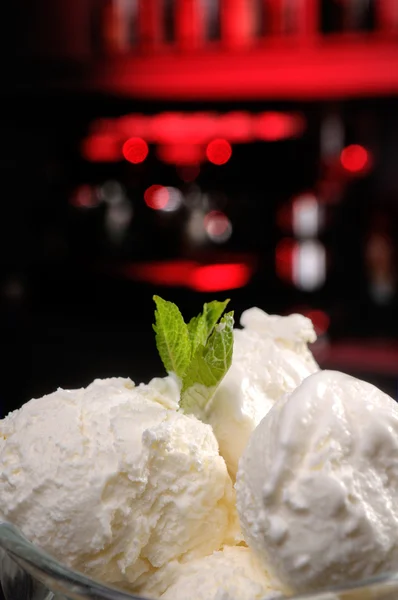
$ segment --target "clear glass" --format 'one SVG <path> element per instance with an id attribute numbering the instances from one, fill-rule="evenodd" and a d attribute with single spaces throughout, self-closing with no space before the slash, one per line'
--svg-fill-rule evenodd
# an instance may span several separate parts
<path id="1" fill-rule="evenodd" d="M 0 522 L 0 580 L 6 600 L 144 600 L 143 598 L 122 592 L 89 579 L 82 575 L 66 568 L 26 540 L 15 527 L 7 523 Z M 398 572 L 379 577 L 357 584 L 318 593 L 297 596 L 288 600 L 398 600 Z M 191 596 L 188 600 L 194 600 Z"/>

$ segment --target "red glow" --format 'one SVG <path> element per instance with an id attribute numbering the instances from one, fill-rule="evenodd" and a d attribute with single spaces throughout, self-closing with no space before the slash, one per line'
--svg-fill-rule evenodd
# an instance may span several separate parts
<path id="1" fill-rule="evenodd" d="M 206 152 L 207 157 L 210 162 L 216 165 L 222 165 L 228 162 L 232 154 L 232 150 L 231 146 L 227 140 L 221 138 L 213 140 L 207 145 Z"/>
<path id="2" fill-rule="evenodd" d="M 91 162 L 114 162 L 118 161 L 122 158 L 122 154 L 120 144 L 118 138 L 109 134 L 93 134 L 83 140 L 81 146 L 81 153 L 83 158 Z"/>
<path id="3" fill-rule="evenodd" d="M 219 135 L 227 139 L 231 142 L 243 143 L 251 141 L 253 138 L 253 121 L 256 117 L 248 112 L 240 111 L 230 112 L 223 115 L 217 115 L 217 118 L 215 122 Z"/>
<path id="4" fill-rule="evenodd" d="M 169 192 L 165 186 L 155 184 L 151 186 L 145 191 L 144 196 L 144 200 L 148 207 L 154 210 L 160 210 L 166 207 L 169 199 Z"/>
<path id="5" fill-rule="evenodd" d="M 148 154 L 148 143 L 157 144 L 156 152 L 160 160 L 168 164 L 197 167 L 207 157 L 210 162 L 218 165 L 225 164 L 232 155 L 231 143 L 247 143 L 257 140 L 272 141 L 296 136 L 302 133 L 305 127 L 305 119 L 301 113 L 267 112 L 252 114 L 246 111 L 234 111 L 223 114 L 208 112 L 185 113 L 181 112 L 166 112 L 145 116 L 138 113 L 114 118 L 103 118 L 95 120 L 91 125 L 91 135 L 82 142 L 82 153 L 86 160 L 108 162 L 119 161 L 122 157 L 134 164 L 138 164 L 145 160 Z"/>
<path id="6" fill-rule="evenodd" d="M 299 113 L 277 112 L 273 111 L 254 114 L 247 111 L 233 111 L 225 113 L 201 112 L 163 112 L 152 115 L 143 115 L 136 113 L 115 118 L 99 119 L 90 124 L 92 134 L 113 135 L 122 139 L 138 137 L 151 143 L 162 144 L 188 144 L 201 145 L 218 138 L 227 140 L 232 143 L 245 143 L 258 139 L 275 139 L 295 135 L 303 130 L 305 123 L 303 115 Z"/>
<path id="7" fill-rule="evenodd" d="M 275 256 L 276 260 L 276 271 L 278 276 L 283 280 L 291 283 L 293 279 L 293 266 L 294 254 L 297 250 L 298 245 L 293 239 L 287 238 L 283 238 L 278 244 L 276 248 Z"/>
<path id="8" fill-rule="evenodd" d="M 348 146 L 342 150 L 340 157 L 341 162 L 343 167 L 348 171 L 354 173 L 358 173 L 364 170 L 369 164 L 369 154 L 367 150 L 361 145 L 354 144 Z"/>
<path id="9" fill-rule="evenodd" d="M 332 40 L 320 34 L 317 44 L 289 44 L 290 31 L 281 37 L 279 45 L 263 44 L 253 45 L 248 55 L 233 51 L 227 52 L 211 46 L 191 54 L 164 51 L 164 47 L 153 53 L 132 53 L 117 61 L 111 61 L 101 65 L 91 78 L 90 83 L 100 90 L 141 98 L 171 100 L 206 100 L 293 99 L 310 99 L 352 97 L 396 94 L 398 90 L 398 78 L 393 74 L 398 72 L 398 47 L 393 36 L 376 33 L 334 34 Z"/>
<path id="10" fill-rule="evenodd" d="M 132 137 L 125 142 L 122 149 L 123 155 L 127 161 L 136 164 L 142 163 L 146 158 L 149 152 L 147 143 L 142 138 L 136 137 Z"/>
<path id="11" fill-rule="evenodd" d="M 92 208 L 99 205 L 98 196 L 95 189 L 88 185 L 80 185 L 74 192 L 70 199 L 70 204 L 77 208 Z"/>
<path id="12" fill-rule="evenodd" d="M 101 129 L 101 122 L 103 128 L 115 129 L 121 137 L 127 138 L 130 137 L 140 137 L 151 142 L 152 123 L 153 117 L 149 115 L 145 115 L 138 113 L 133 113 L 114 118 L 104 119 L 100 119 L 93 124 L 100 124 Z"/>
<path id="13" fill-rule="evenodd" d="M 191 261 L 177 260 L 172 261 L 156 261 L 149 263 L 131 265 L 125 269 L 125 274 L 138 280 L 145 281 L 154 285 L 177 286 L 185 286 L 190 280 L 191 275 L 197 266 L 195 262 Z"/>
<path id="14" fill-rule="evenodd" d="M 299 115 L 292 115 L 274 112 L 267 112 L 257 117 L 255 124 L 255 131 L 258 138 L 267 141 L 276 141 L 288 138 L 301 133 L 304 127 L 304 119 Z"/>
<path id="15" fill-rule="evenodd" d="M 159 113 L 151 117 L 151 134 L 153 139 L 160 143 L 180 143 L 199 144 L 204 143 L 216 135 L 218 123 L 218 115 L 212 113 L 202 112 L 193 113 L 175 112 Z"/>
<path id="16" fill-rule="evenodd" d="M 186 183 L 190 183 L 196 180 L 196 179 L 199 175 L 200 171 L 200 166 L 198 165 L 192 165 L 190 166 L 181 166 L 177 168 L 177 172 L 180 179 Z"/>
<path id="17" fill-rule="evenodd" d="M 196 165 L 204 159 L 204 151 L 201 145 L 177 143 L 175 144 L 162 144 L 157 147 L 157 155 L 159 159 L 168 164 L 171 164 L 185 166 Z"/>
<path id="18" fill-rule="evenodd" d="M 253 6 L 245 0 L 235 0 L 232 2 L 221 2 L 221 36 L 225 44 L 231 47 L 241 47 L 250 44 L 255 34 L 255 27 L 256 13 Z"/>
<path id="19" fill-rule="evenodd" d="M 157 261 L 148 263 L 134 264 L 122 267 L 121 272 L 126 276 L 135 280 L 142 281 L 155 285 L 184 287 L 203 292 L 223 291 L 243 287 L 250 281 L 255 267 L 247 262 L 240 261 L 228 263 L 202 265 L 192 261 L 184 260 L 172 260 L 170 261 Z"/>
<path id="20" fill-rule="evenodd" d="M 193 0 L 176 0 L 175 5 L 175 18 L 176 38 L 181 47 L 188 50 L 195 49 L 203 43 L 205 36 L 205 20 L 201 4 Z"/>
<path id="21" fill-rule="evenodd" d="M 244 287 L 249 281 L 252 274 L 252 270 L 247 264 L 241 263 L 230 263 L 228 264 L 218 264 L 199 266 L 194 270 L 192 274 L 190 287 L 196 291 L 209 292 L 222 291 Z"/>
<path id="22" fill-rule="evenodd" d="M 305 315 L 312 321 L 317 335 L 319 336 L 327 332 L 330 325 L 330 319 L 329 315 L 325 312 L 317 309 L 309 310 Z"/>

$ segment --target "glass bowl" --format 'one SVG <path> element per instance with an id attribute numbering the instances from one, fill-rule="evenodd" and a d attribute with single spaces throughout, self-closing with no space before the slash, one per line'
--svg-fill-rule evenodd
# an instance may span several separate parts
<path id="1" fill-rule="evenodd" d="M 33 544 L 26 540 L 14 526 L 8 523 L 0 522 L 0 580 L 5 600 L 148 600 L 134 595 L 119 591 L 88 578 L 63 566 L 44 552 L 36 548 Z M 352 585 L 311 594 L 290 597 L 289 600 L 398 600 L 398 572 L 383 576 Z M 195 600 L 192 595 L 186 600 Z"/>

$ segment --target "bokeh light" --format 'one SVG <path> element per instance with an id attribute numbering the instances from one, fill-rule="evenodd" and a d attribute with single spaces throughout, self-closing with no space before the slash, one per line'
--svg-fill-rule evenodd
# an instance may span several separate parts
<path id="1" fill-rule="evenodd" d="M 354 173 L 358 173 L 366 169 L 369 165 L 370 157 L 368 151 L 361 145 L 354 144 L 346 147 L 342 150 L 340 157 L 341 163 L 344 169 L 350 172 Z"/>
<path id="2" fill-rule="evenodd" d="M 125 142 L 122 149 L 123 155 L 127 161 L 133 164 L 137 164 L 141 163 L 145 160 L 148 155 L 149 150 L 146 142 L 142 138 L 136 137 L 132 137 Z"/>
<path id="3" fill-rule="evenodd" d="M 181 206 L 183 202 L 183 196 L 181 192 L 178 188 L 172 187 L 166 187 L 168 195 L 166 204 L 160 209 L 166 212 L 173 212 L 178 210 Z"/>
<path id="4" fill-rule="evenodd" d="M 323 221 L 323 214 L 317 199 L 314 194 L 309 193 L 307 194 L 303 194 L 293 199 L 292 206 L 292 230 L 297 237 L 312 237 L 318 234 Z"/>
<path id="5" fill-rule="evenodd" d="M 216 243 L 222 243 L 226 241 L 231 237 L 232 231 L 232 225 L 230 221 L 226 215 L 221 211 L 213 210 L 208 213 L 204 218 L 204 224 L 206 232 L 210 240 Z"/>
<path id="6" fill-rule="evenodd" d="M 160 185 L 154 184 L 147 188 L 144 194 L 144 198 L 146 205 L 150 208 L 154 210 L 161 210 L 165 208 L 168 203 L 169 199 L 169 191 L 167 187 Z"/>
<path id="7" fill-rule="evenodd" d="M 222 165 L 228 162 L 232 154 L 232 149 L 230 143 L 226 140 L 221 138 L 212 140 L 207 146 L 206 151 L 206 155 L 209 161 L 210 162 L 216 165 Z"/>
<path id="8" fill-rule="evenodd" d="M 301 134 L 305 127 L 305 120 L 303 115 L 297 114 L 296 115 L 278 112 L 266 112 L 259 115 L 258 116 L 255 122 L 255 133 L 258 138 L 269 142 L 281 140 Z"/>
<path id="9" fill-rule="evenodd" d="M 292 282 L 293 274 L 293 260 L 294 254 L 297 250 L 298 244 L 293 238 L 284 238 L 277 244 L 275 252 L 276 271 L 279 278 L 284 281 L 290 283 Z"/>
<path id="10" fill-rule="evenodd" d="M 330 324 L 330 317 L 325 311 L 318 309 L 311 309 L 304 313 L 312 322 L 317 335 L 319 336 L 324 335 L 328 331 Z"/>
<path id="11" fill-rule="evenodd" d="M 213 292 L 229 290 L 243 287 L 249 283 L 255 271 L 255 266 L 249 262 L 239 261 L 226 263 L 208 264 L 202 264 L 189 260 L 180 259 L 176 260 L 156 261 L 144 263 L 134 263 L 121 268 L 122 275 L 137 281 L 144 281 L 153 285 L 174 286 L 188 288 L 200 292 Z"/>
<path id="12" fill-rule="evenodd" d="M 100 201 L 100 195 L 96 187 L 86 184 L 82 184 L 77 187 L 73 192 L 69 200 L 70 204 L 76 208 L 83 209 L 89 209 L 94 208 L 98 206 Z"/>
<path id="13" fill-rule="evenodd" d="M 82 140 L 80 151 L 81 149 L 81 154 L 84 159 L 90 162 L 118 162 L 122 157 L 121 145 L 119 142 L 118 138 L 113 135 L 104 133 L 105 134 L 93 134 Z"/>
<path id="14" fill-rule="evenodd" d="M 220 291 L 244 287 L 250 281 L 252 274 L 252 269 L 247 265 L 243 263 L 229 263 L 227 264 L 218 264 L 198 266 L 192 274 L 191 285 L 192 289 L 203 292 L 211 292 Z"/>
<path id="15" fill-rule="evenodd" d="M 292 275 L 294 284 L 297 288 L 307 292 L 310 292 L 320 288 L 325 283 L 326 277 L 326 251 L 324 245 L 316 239 L 312 240 L 306 240 L 298 243 L 293 253 L 293 271 Z"/>

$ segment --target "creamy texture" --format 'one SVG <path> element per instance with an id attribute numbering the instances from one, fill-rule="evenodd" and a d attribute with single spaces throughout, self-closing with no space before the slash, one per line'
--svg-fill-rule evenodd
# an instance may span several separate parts
<path id="1" fill-rule="evenodd" d="M 182 561 L 202 557 L 239 537 L 232 485 L 224 460 L 219 455 L 217 442 L 210 426 L 176 411 L 179 394 L 178 384 L 172 378 L 156 379 L 146 385 L 135 386 L 129 379 L 94 380 L 86 389 L 57 391 L 42 398 L 32 400 L 0 422 L 0 518 L 14 523 L 33 543 L 49 552 L 64 564 L 105 582 L 130 589 L 144 573 L 150 574 L 172 560 Z"/>
<path id="2" fill-rule="evenodd" d="M 236 485 L 238 510 L 246 542 L 271 571 L 295 591 L 309 591 L 360 580 L 377 574 L 396 571 L 398 564 L 398 406 L 394 400 L 370 384 L 338 372 L 323 371 L 311 375 L 291 394 L 278 401 L 254 431 L 240 462 Z"/>
<path id="3" fill-rule="evenodd" d="M 281 588 L 272 583 L 268 575 L 259 565 L 255 557 L 247 547 L 236 546 L 234 547 L 227 547 L 206 557 L 183 564 L 170 565 L 168 572 L 162 582 L 166 581 L 167 590 L 159 597 L 163 600 L 187 600 L 191 598 L 198 600 L 264 600 L 281 596 Z"/>
<path id="4" fill-rule="evenodd" d="M 255 307 L 243 312 L 240 322 L 244 329 L 235 329 L 232 365 L 220 385 L 205 414 L 200 417 L 211 425 L 219 443 L 220 451 L 226 462 L 232 478 L 235 478 L 239 460 L 252 432 L 276 401 L 284 394 L 292 391 L 309 375 L 319 369 L 308 347 L 308 343 L 317 340 L 311 320 L 301 315 L 293 314 L 285 317 L 268 314 Z"/>

